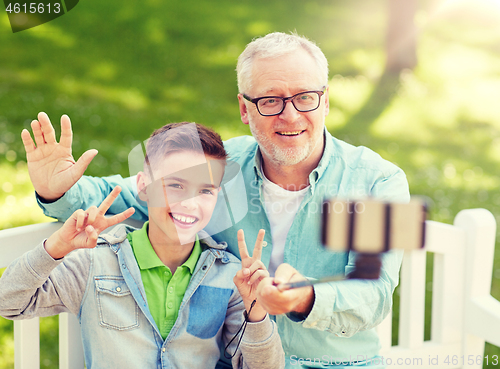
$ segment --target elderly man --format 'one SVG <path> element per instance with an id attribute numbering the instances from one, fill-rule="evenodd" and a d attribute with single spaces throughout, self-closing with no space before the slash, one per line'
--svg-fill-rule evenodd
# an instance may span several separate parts
<path id="1" fill-rule="evenodd" d="M 321 247 L 320 234 L 321 204 L 325 197 L 357 198 L 369 195 L 382 200 L 405 202 L 409 200 L 408 184 L 404 172 L 367 148 L 354 147 L 331 136 L 325 128 L 325 118 L 329 111 L 328 86 L 328 63 L 322 51 L 312 42 L 295 34 L 271 33 L 250 43 L 239 57 L 237 68 L 240 112 L 243 123 L 249 125 L 252 135 L 230 139 L 224 144 L 231 158 L 240 165 L 246 188 L 246 196 L 241 193 L 232 208 L 248 208 L 248 213 L 232 226 L 214 235 L 215 240 L 228 242 L 230 251 L 238 255 L 237 230 L 242 228 L 250 241 L 256 239 L 259 229 L 265 229 L 267 246 L 263 248 L 262 259 L 274 277 L 262 281 L 257 292 L 259 301 L 275 317 L 290 368 L 311 367 L 347 367 L 359 365 L 378 367 L 383 360 L 377 357 L 380 345 L 374 328 L 389 312 L 401 262 L 401 253 L 389 252 L 383 256 L 383 266 L 379 280 L 350 280 L 320 284 L 310 287 L 281 291 L 275 286 L 280 282 L 348 273 L 353 270 L 355 254 L 351 253 L 328 252 Z M 115 185 L 124 188 L 120 198 L 109 211 L 116 213 L 130 206 L 136 207 L 136 217 L 146 218 L 145 209 L 135 201 L 136 190 L 134 182 L 117 176 L 101 178 L 80 177 L 97 152 L 89 150 L 75 165 L 71 153 L 71 130 L 68 116 L 63 116 L 61 143 L 57 143 L 48 117 L 42 113 L 32 125 L 39 147 L 35 150 L 26 130 L 22 135 L 27 149 L 30 174 L 38 195 L 39 203 L 47 215 L 65 219 L 76 209 L 100 203 Z M 43 155 L 44 145 L 56 145 L 55 150 Z"/>

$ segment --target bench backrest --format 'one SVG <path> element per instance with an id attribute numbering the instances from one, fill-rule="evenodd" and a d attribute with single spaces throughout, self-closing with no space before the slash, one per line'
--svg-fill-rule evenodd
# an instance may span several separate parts
<path id="1" fill-rule="evenodd" d="M 453 225 L 430 221 L 426 223 L 426 240 L 424 249 L 405 253 L 400 279 L 399 341 L 397 345 L 391 346 L 391 329 L 392 317 L 388 316 L 378 328 L 382 343 L 381 355 L 385 358 L 387 364 L 402 365 L 406 368 L 482 368 L 485 340 L 500 347 L 500 302 L 494 299 L 490 294 L 495 247 L 496 223 L 492 214 L 484 209 L 471 209 L 461 211 L 456 217 Z M 427 251 L 434 254 L 432 290 L 431 339 L 424 342 L 424 325 L 426 281 L 426 269 Z"/>

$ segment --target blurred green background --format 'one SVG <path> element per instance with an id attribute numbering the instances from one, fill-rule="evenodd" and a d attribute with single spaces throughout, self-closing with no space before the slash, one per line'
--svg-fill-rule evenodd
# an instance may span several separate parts
<path id="1" fill-rule="evenodd" d="M 255 0 L 251 2 L 223 0 L 147 0 L 136 2 L 82 0 L 71 12 L 51 22 L 13 35 L 5 12 L 0 14 L 0 229 L 49 220 L 36 205 L 26 166 L 20 133 L 41 110 L 48 113 L 59 132 L 59 116 L 67 113 L 73 122 L 75 159 L 90 147 L 100 151 L 85 174 L 100 176 L 118 173 L 128 177 L 127 157 L 129 150 L 153 130 L 169 122 L 194 121 L 212 126 L 225 138 L 251 133 L 239 118 L 235 69 L 237 56 L 252 38 L 274 31 L 295 31 L 317 41 L 330 62 L 330 114 L 327 118 L 327 127 L 332 134 L 353 144 L 368 146 L 401 167 L 407 174 L 412 194 L 426 195 L 430 202 L 430 219 L 450 223 L 460 209 L 481 207 L 490 210 L 500 221 L 500 179 L 497 174 L 500 161 L 500 0 L 407 0 L 416 7 L 410 10 L 411 22 L 398 26 L 399 13 L 390 11 L 395 1 L 352 0 L 348 1 L 315 0 L 303 1 Z M 389 67 L 387 58 L 391 35 L 402 35 L 408 25 L 414 24 L 416 58 L 407 66 Z M 57 319 L 44 317 L 41 323 L 41 368 L 57 368 Z M 0 369 L 13 368 L 13 323 L 0 317 Z M 493 274 L 492 295 L 500 300 L 500 245 L 498 241 Z M 430 338 L 431 286 L 428 282 L 426 339 Z M 500 355 L 499 348 L 487 344 L 485 355 Z M 432 279 L 430 255 L 428 262 L 428 279 Z M 395 323 L 393 341 L 397 344 L 397 327 Z M 394 299 L 397 313 L 398 289 Z"/>

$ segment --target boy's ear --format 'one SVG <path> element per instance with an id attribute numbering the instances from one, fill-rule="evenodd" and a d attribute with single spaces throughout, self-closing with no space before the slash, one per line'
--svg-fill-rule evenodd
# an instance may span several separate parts
<path id="1" fill-rule="evenodd" d="M 139 199 L 143 201 L 147 202 L 148 198 L 147 199 L 147 195 L 146 176 L 144 172 L 139 172 L 137 175 L 136 179 L 138 195 Z"/>

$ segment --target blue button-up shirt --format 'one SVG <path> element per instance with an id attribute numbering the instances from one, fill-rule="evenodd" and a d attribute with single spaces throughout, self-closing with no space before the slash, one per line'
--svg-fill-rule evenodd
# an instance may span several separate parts
<path id="1" fill-rule="evenodd" d="M 361 362 L 377 356 L 380 348 L 378 337 L 374 329 L 388 313 L 392 305 L 392 293 L 397 285 L 402 253 L 392 251 L 383 255 L 383 266 L 379 280 L 351 280 L 314 285 L 315 300 L 312 310 L 305 319 L 290 314 L 277 316 L 276 320 L 290 368 L 298 368 L 300 362 L 312 367 L 343 362 Z M 354 267 L 354 253 L 332 252 L 324 249 L 321 244 L 320 230 L 322 203 L 325 198 L 336 197 L 347 199 L 357 199 L 369 196 L 377 199 L 398 202 L 409 202 L 409 190 L 405 174 L 402 170 L 365 147 L 355 147 L 333 137 L 325 129 L 325 149 L 319 164 L 309 175 L 310 186 L 296 214 L 285 243 L 284 260 L 308 278 L 320 278 L 326 276 L 349 273 Z M 263 249 L 262 259 L 265 264 L 269 264 L 272 248 L 271 228 L 263 204 L 262 185 L 261 154 L 255 139 L 249 135 L 226 140 L 225 145 L 231 159 L 240 165 L 245 189 L 225 193 L 226 206 L 231 209 L 233 225 L 212 236 L 217 241 L 226 241 L 231 252 L 239 256 L 236 233 L 239 228 L 244 229 L 250 254 L 259 229 L 265 229 L 267 246 Z M 74 210 L 100 204 L 113 187 L 119 185 L 123 188 L 120 196 L 110 208 L 110 212 L 118 213 L 131 206 L 136 207 L 135 218 L 147 220 L 147 209 L 136 202 L 137 192 L 134 179 L 114 176 L 105 178 L 84 177 L 58 201 L 48 204 L 40 204 L 46 214 L 63 220 L 69 217 Z M 215 210 L 212 223 L 217 222 L 222 212 Z"/>

